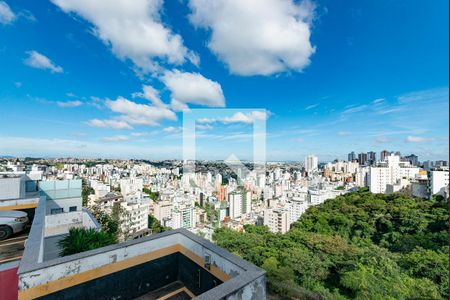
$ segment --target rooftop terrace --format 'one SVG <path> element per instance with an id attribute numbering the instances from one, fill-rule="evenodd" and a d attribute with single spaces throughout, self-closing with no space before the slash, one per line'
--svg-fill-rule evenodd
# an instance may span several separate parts
<path id="1" fill-rule="evenodd" d="M 173 296 L 177 299 L 266 299 L 265 271 L 184 229 L 179 229 L 158 234 L 69 256 L 39 262 L 33 252 L 25 250 L 24 256 L 19 267 L 19 299 L 114 299 L 167 299 Z M 33 244 L 27 244 L 27 248 L 32 248 Z"/>

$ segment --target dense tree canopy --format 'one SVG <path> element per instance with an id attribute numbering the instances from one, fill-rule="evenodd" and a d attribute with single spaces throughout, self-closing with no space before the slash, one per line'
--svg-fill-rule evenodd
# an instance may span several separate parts
<path id="1" fill-rule="evenodd" d="M 246 226 L 243 233 L 224 228 L 217 229 L 212 237 L 217 244 L 267 270 L 269 291 L 280 298 L 309 299 L 437 299 L 448 298 L 448 201 L 438 195 L 429 201 L 410 197 L 401 194 L 382 195 L 369 193 L 367 189 L 361 189 L 311 208 L 294 224 L 287 234 L 273 234 L 264 226 Z"/>

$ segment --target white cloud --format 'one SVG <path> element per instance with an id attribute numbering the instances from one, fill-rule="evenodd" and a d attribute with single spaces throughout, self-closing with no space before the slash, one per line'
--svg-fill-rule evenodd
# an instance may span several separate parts
<path id="1" fill-rule="evenodd" d="M 217 118 L 202 118 L 195 120 L 200 124 L 208 124 L 212 123 L 219 122 L 226 124 L 235 123 L 244 123 L 249 124 L 253 123 L 258 120 L 266 120 L 271 114 L 270 112 L 262 111 L 253 111 L 248 113 L 238 112 L 229 117 Z"/>
<path id="2" fill-rule="evenodd" d="M 246 76 L 253 75 L 269 75 L 291 70 L 300 71 L 310 63 L 310 57 L 316 50 L 311 44 L 310 39 L 311 32 L 310 28 L 314 12 L 314 5 L 309 1 L 304 1 L 298 4 L 291 0 L 238 0 L 190 0 L 189 5 L 192 11 L 190 22 L 196 26 L 212 30 L 208 45 L 209 49 L 216 54 L 218 58 L 226 64 L 232 73 Z"/>
<path id="3" fill-rule="evenodd" d="M 171 108 L 175 111 L 179 111 L 177 112 L 184 111 L 182 112 L 189 111 L 189 109 L 188 105 L 184 103 L 174 99 L 172 99 L 171 104 Z"/>
<path id="4" fill-rule="evenodd" d="M 350 136 L 351 134 L 351 132 L 347 131 L 339 131 L 337 134 L 340 136 Z"/>
<path id="5" fill-rule="evenodd" d="M 268 114 L 266 112 L 260 111 L 255 111 L 248 113 L 244 113 L 240 112 L 236 113 L 232 116 L 223 118 L 222 121 L 224 123 L 245 123 L 249 124 L 253 123 L 257 120 L 265 120 L 268 118 Z"/>
<path id="6" fill-rule="evenodd" d="M 313 104 L 306 107 L 305 110 L 309 110 L 315 108 L 319 106 L 319 103 L 315 103 L 317 104 Z"/>
<path id="7" fill-rule="evenodd" d="M 213 126 L 212 126 L 208 124 L 197 124 L 196 127 L 196 129 L 203 130 L 208 130 L 213 129 Z"/>
<path id="8" fill-rule="evenodd" d="M 122 114 L 116 118 L 131 124 L 140 125 L 147 125 L 152 126 L 159 125 L 159 121 L 166 119 L 171 120 L 176 120 L 177 118 L 175 113 L 167 108 L 163 107 L 159 107 L 151 106 L 143 104 L 139 104 L 128 100 L 122 97 L 119 97 L 115 100 L 106 100 L 106 106 L 113 111 Z"/>
<path id="9" fill-rule="evenodd" d="M 140 137 L 148 135 L 146 132 L 134 132 L 132 133 L 131 134 L 131 135 L 136 137 Z"/>
<path id="10" fill-rule="evenodd" d="M 73 101 L 69 101 L 63 102 L 61 101 L 57 101 L 57 105 L 60 107 L 77 107 L 82 105 L 83 103 L 81 101 L 77 100 Z"/>
<path id="11" fill-rule="evenodd" d="M 14 13 L 10 8 L 6 2 L 2 1 L 0 1 L 0 24 L 7 24 L 12 22 L 16 19 L 16 15 Z"/>
<path id="12" fill-rule="evenodd" d="M 64 156 L 98 158 L 96 157 L 113 158 L 142 158 L 155 157 L 158 159 L 165 159 L 168 157 L 177 158 L 181 158 L 181 149 L 179 145 L 162 144 L 157 147 L 143 147 L 142 144 L 133 144 L 132 142 L 118 143 L 109 143 L 105 148 L 105 143 L 101 141 L 97 142 L 73 139 L 45 138 L 34 138 L 15 136 L 4 136 L 0 135 L 0 151 L 6 155 L 11 155 L 23 157 L 30 156 L 38 157 L 47 156 L 59 157 Z M 151 145 L 153 141 L 148 144 Z"/>
<path id="13" fill-rule="evenodd" d="M 410 104 L 414 102 L 419 102 L 423 105 L 424 103 L 443 102 L 441 101 L 448 102 L 449 92 L 448 87 L 443 88 L 438 88 L 420 91 L 408 93 L 398 97 L 398 101 L 402 104 Z"/>
<path id="14" fill-rule="evenodd" d="M 149 85 L 143 85 L 143 91 L 141 92 L 133 93 L 132 97 L 137 97 L 146 99 L 152 102 L 155 106 L 162 107 L 166 107 L 167 105 L 161 100 L 159 95 L 159 91 L 157 90 L 153 87 Z"/>
<path id="15" fill-rule="evenodd" d="M 175 104 L 183 103 L 188 105 L 188 103 L 213 107 L 225 107 L 225 100 L 222 89 L 220 84 L 216 82 L 206 78 L 202 75 L 198 73 L 181 72 L 177 70 L 172 71 L 166 71 L 161 78 L 162 81 L 171 92 L 172 101 L 177 101 Z"/>
<path id="16" fill-rule="evenodd" d="M 92 119 L 87 122 L 88 125 L 92 127 L 104 128 L 123 129 L 132 129 L 132 128 L 128 123 L 124 121 L 114 120 L 108 120 Z"/>
<path id="17" fill-rule="evenodd" d="M 406 138 L 406 142 L 412 143 L 429 142 L 430 142 L 434 140 L 433 138 L 424 137 L 414 136 L 409 136 Z"/>
<path id="18" fill-rule="evenodd" d="M 187 59 L 198 65 L 199 59 L 197 55 L 186 48 L 180 35 L 174 33 L 162 23 L 160 13 L 162 9 L 163 0 L 117 0 L 113 1 L 107 0 L 51 0 L 66 13 L 75 13 L 93 24 L 92 32 L 107 45 L 111 47 L 113 53 L 121 59 L 130 59 L 141 72 L 147 73 L 159 69 L 159 62 L 163 61 L 172 64 L 181 64 Z"/>
<path id="19" fill-rule="evenodd" d="M 376 138 L 375 136 L 374 142 L 377 144 L 385 144 L 390 142 L 392 141 L 388 138 L 384 136 L 377 136 Z"/>
<path id="20" fill-rule="evenodd" d="M 378 98 L 374 100 L 371 102 L 374 104 L 379 104 L 385 101 L 385 98 Z"/>
<path id="21" fill-rule="evenodd" d="M 32 50 L 27 52 L 28 56 L 24 61 L 25 64 L 31 67 L 41 69 L 47 69 L 49 70 L 53 73 L 62 73 L 64 69 L 60 66 L 55 65 L 49 58 L 42 54 L 36 51 Z"/>
<path id="22" fill-rule="evenodd" d="M 368 105 L 361 105 L 359 106 L 352 106 L 343 111 L 342 114 L 349 114 L 356 113 L 370 109 Z"/>
<path id="23" fill-rule="evenodd" d="M 402 106 L 397 106 L 399 107 L 392 107 L 394 108 L 387 107 L 380 109 L 377 110 L 377 114 L 383 115 L 385 114 L 389 114 L 391 113 L 403 111 L 406 108 Z"/>
<path id="24" fill-rule="evenodd" d="M 170 126 L 163 129 L 163 131 L 167 133 L 173 133 L 180 132 L 181 130 L 180 128 L 174 127 L 172 126 Z"/>
<path id="25" fill-rule="evenodd" d="M 103 141 L 112 142 L 121 142 L 129 140 L 129 137 L 124 135 L 119 135 L 117 136 L 105 137 L 104 136 Z"/>

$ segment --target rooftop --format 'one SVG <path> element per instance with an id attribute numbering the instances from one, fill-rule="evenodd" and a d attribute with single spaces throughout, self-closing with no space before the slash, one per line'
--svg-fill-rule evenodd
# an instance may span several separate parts
<path id="1" fill-rule="evenodd" d="M 265 299 L 265 271 L 219 247 L 183 229 L 178 229 L 81 253 L 40 262 L 34 251 L 32 243 L 27 243 L 27 248 L 19 267 L 19 299 L 39 298 L 44 299 L 100 299 L 104 298 L 155 299 L 164 296 L 179 295 L 178 299 L 225 299 L 235 297 L 246 298 L 242 295 L 251 295 L 256 299 Z"/>

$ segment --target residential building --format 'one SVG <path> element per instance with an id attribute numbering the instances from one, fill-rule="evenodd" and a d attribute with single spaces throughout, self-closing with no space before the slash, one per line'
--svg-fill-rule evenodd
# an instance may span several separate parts
<path id="1" fill-rule="evenodd" d="M 352 152 L 348 154 L 348 160 L 349 162 L 353 161 L 357 159 L 357 157 L 354 151 L 352 151 Z"/>
<path id="2" fill-rule="evenodd" d="M 171 215 L 172 217 L 172 226 L 169 226 L 175 229 L 181 228 L 190 229 L 195 227 L 195 223 L 194 208 L 189 206 L 185 206 L 187 207 L 180 207 L 173 210 Z"/>
<path id="3" fill-rule="evenodd" d="M 370 167 L 369 177 L 369 181 L 370 191 L 373 193 L 386 193 L 388 184 L 393 185 L 399 184 L 401 179 L 405 179 L 410 181 L 415 178 L 419 176 L 420 168 L 416 167 L 412 167 L 408 162 L 400 162 L 400 156 L 392 154 L 386 158 L 384 162 L 380 165 L 375 167 Z"/>
<path id="4" fill-rule="evenodd" d="M 358 161 L 360 165 L 367 165 L 368 163 L 368 157 L 367 153 L 359 153 L 358 156 Z"/>
<path id="5" fill-rule="evenodd" d="M 440 169 L 432 170 L 430 173 L 430 196 L 433 195 L 438 194 L 436 195 L 446 196 L 446 192 L 445 191 L 446 189 L 449 185 L 449 169 L 448 167 L 444 167 Z"/>
<path id="6" fill-rule="evenodd" d="M 119 239 L 122 240 L 127 240 L 143 236 L 149 233 L 148 227 L 149 199 L 144 197 L 140 194 L 136 195 L 129 195 L 125 197 L 118 193 L 114 192 L 110 192 L 103 197 L 99 198 L 96 202 L 100 209 L 109 214 L 115 213 L 119 216 L 119 220 L 121 228 Z"/>
<path id="7" fill-rule="evenodd" d="M 372 165 L 376 164 L 377 160 L 376 159 L 376 152 L 371 151 L 367 153 L 367 161 L 368 165 Z"/>
<path id="8" fill-rule="evenodd" d="M 412 166 L 419 166 L 418 156 L 413 154 L 410 155 L 406 156 L 405 155 L 405 160 L 409 161 Z"/>
<path id="9" fill-rule="evenodd" d="M 428 179 L 417 179 L 411 182 L 411 196 L 425 199 L 429 198 Z"/>
<path id="10" fill-rule="evenodd" d="M 302 195 L 294 196 L 289 200 L 290 204 L 290 209 L 289 207 L 290 214 L 290 218 L 289 223 L 293 223 L 297 221 L 306 210 L 308 207 L 308 201 L 307 192 Z"/>
<path id="11" fill-rule="evenodd" d="M 228 197 L 229 207 L 230 218 L 233 219 L 239 218 L 244 215 L 250 213 L 251 209 L 251 192 L 247 191 L 243 189 L 240 189 L 229 193 Z"/>
<path id="12" fill-rule="evenodd" d="M 143 188 L 143 179 L 141 178 L 131 177 L 129 178 L 121 179 L 120 182 L 120 190 L 122 195 L 124 196 L 137 193 L 142 192 Z"/>
<path id="13" fill-rule="evenodd" d="M 275 209 L 265 209 L 264 212 L 264 225 L 268 226 L 271 232 L 284 234 L 285 233 L 290 230 L 290 213 L 288 209 L 277 208 Z"/>
<path id="14" fill-rule="evenodd" d="M 380 152 L 380 159 L 381 161 L 385 161 L 388 156 L 390 156 L 391 152 L 386 150 L 384 150 Z"/>
<path id="15" fill-rule="evenodd" d="M 316 171 L 318 168 L 318 157 L 314 155 L 308 155 L 305 159 L 305 169 L 309 174 L 309 172 Z"/>

